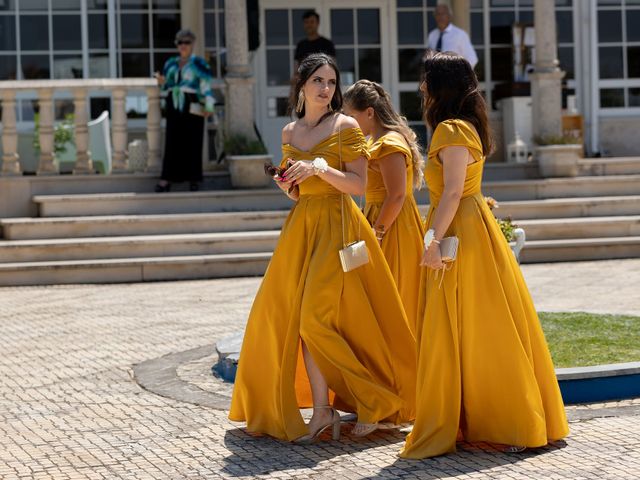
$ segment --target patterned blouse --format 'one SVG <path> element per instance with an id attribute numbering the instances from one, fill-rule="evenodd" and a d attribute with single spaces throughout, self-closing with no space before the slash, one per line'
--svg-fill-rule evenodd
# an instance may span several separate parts
<path id="1" fill-rule="evenodd" d="M 206 61 L 202 58 L 192 54 L 187 63 L 180 70 L 180 56 L 171 57 L 167 60 L 164 66 L 162 74 L 166 80 L 161 90 L 171 92 L 174 107 L 178 110 L 183 111 L 185 104 L 185 93 L 191 93 L 196 94 L 199 102 L 204 103 L 204 109 L 209 112 L 214 112 L 214 96 L 211 88 L 212 72 Z"/>

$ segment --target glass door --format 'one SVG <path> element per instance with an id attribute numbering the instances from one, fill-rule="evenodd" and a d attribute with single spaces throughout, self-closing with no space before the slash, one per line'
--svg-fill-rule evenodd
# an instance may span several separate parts
<path id="1" fill-rule="evenodd" d="M 292 119 L 286 114 L 294 66 L 294 54 L 297 43 L 305 38 L 302 17 L 307 10 L 315 10 L 320 16 L 320 35 L 330 38 L 336 46 L 336 57 L 342 76 L 343 88 L 362 78 L 366 78 L 390 85 L 387 25 L 381 20 L 389 7 L 384 0 L 356 1 L 298 1 L 293 9 L 290 2 L 282 0 L 265 0 L 261 2 L 264 40 L 259 50 L 255 65 L 257 85 L 256 94 L 256 123 L 269 152 L 274 155 L 274 162 L 279 160 L 281 145 L 281 129 Z"/>

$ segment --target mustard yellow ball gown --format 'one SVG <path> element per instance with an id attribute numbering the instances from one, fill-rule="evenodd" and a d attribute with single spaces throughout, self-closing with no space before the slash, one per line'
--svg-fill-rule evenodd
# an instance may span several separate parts
<path id="1" fill-rule="evenodd" d="M 424 231 L 423 224 L 413 193 L 414 184 L 412 154 L 410 149 L 398 133 L 391 132 L 368 144 L 370 158 L 367 174 L 366 200 L 364 213 L 371 226 L 377 220 L 387 194 L 382 175 L 378 168 L 374 168 L 376 162 L 384 161 L 385 157 L 397 153 L 401 154 L 405 157 L 406 177 L 406 195 L 402 208 L 393 224 L 388 228 L 381 243 L 381 247 L 397 286 L 410 326 L 415 330 L 418 307 L 418 298 L 421 269 L 419 265 L 422 256 Z"/>
<path id="2" fill-rule="evenodd" d="M 435 208 L 443 191 L 443 169 L 437 153 L 444 147 L 456 145 L 467 147 L 476 161 L 468 166 L 462 199 L 446 236 L 457 235 L 460 241 L 458 257 L 446 274 L 441 288 L 433 270 L 424 268 L 421 283 L 423 318 L 417 332 L 419 348 L 416 421 L 400 456 L 407 458 L 424 458 L 455 451 L 457 435 L 460 429 L 466 441 L 483 441 L 516 446 L 537 447 L 567 436 L 568 427 L 563 404 L 550 355 L 533 303 L 518 265 L 480 190 L 484 160 L 481 142 L 471 124 L 461 120 L 448 120 L 438 125 L 433 136 L 425 172 L 431 203 L 426 225 L 431 225 Z"/>
<path id="3" fill-rule="evenodd" d="M 298 409 L 312 406 L 310 387 L 301 352 L 302 338 L 329 385 L 332 404 L 340 410 L 357 413 L 359 422 L 372 423 L 384 420 L 400 424 L 414 418 L 415 408 L 416 345 L 390 272 L 375 238 L 365 218 L 348 195 L 344 195 L 345 219 L 348 240 L 356 240 L 358 225 L 369 250 L 370 263 L 344 274 L 340 264 L 338 252 L 342 247 L 341 192 L 317 177 L 311 177 L 300 184 L 300 197 L 291 210 L 251 310 L 241 352 L 229 417 L 233 421 L 246 421 L 248 431 L 267 434 L 282 440 L 293 440 L 309 432 Z M 344 163 L 367 155 L 366 142 L 359 128 L 347 128 L 328 137 L 308 151 L 301 151 L 291 145 L 283 145 L 283 159 L 309 160 L 322 155 L 333 168 L 340 168 L 339 142 Z"/>

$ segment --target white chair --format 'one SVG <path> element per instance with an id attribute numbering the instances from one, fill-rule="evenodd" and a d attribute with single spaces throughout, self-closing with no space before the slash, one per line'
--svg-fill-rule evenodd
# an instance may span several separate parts
<path id="1" fill-rule="evenodd" d="M 112 162 L 112 155 L 109 111 L 103 111 L 97 119 L 88 122 L 89 136 L 89 150 L 91 151 L 94 168 L 97 168 L 100 173 L 107 174 L 111 174 Z M 101 164 L 99 168 L 97 164 Z"/>

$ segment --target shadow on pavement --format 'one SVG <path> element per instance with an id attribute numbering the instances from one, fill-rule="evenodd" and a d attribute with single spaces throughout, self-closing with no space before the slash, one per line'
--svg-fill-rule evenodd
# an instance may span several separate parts
<path id="1" fill-rule="evenodd" d="M 329 435 L 323 436 L 321 441 L 311 446 L 303 446 L 277 440 L 267 436 L 258 436 L 249 434 L 242 428 L 233 429 L 226 432 L 224 441 L 225 447 L 233 453 L 224 459 L 223 472 L 233 477 L 260 476 L 276 472 L 312 469 L 322 462 L 341 456 L 359 453 L 369 449 L 392 446 L 399 453 L 406 434 L 397 430 L 381 430 L 366 438 L 353 438 L 348 433 L 353 425 L 343 423 L 341 441 L 332 441 Z M 362 477 L 369 480 L 385 478 L 396 478 L 419 473 L 421 479 L 435 479 L 479 472 L 508 466 L 533 457 L 566 447 L 564 440 L 538 449 L 531 449 L 521 453 L 509 454 L 502 452 L 501 447 L 487 444 L 459 443 L 457 453 L 425 460 L 407 460 L 398 458 L 392 464 L 382 467 L 374 476 Z M 336 478 L 341 478 L 341 473 L 335 470 L 336 466 L 329 462 L 326 469 L 331 469 Z M 380 454 L 372 456 L 372 463 L 379 464 Z M 353 474 L 353 470 L 349 469 L 349 474 Z"/>
<path id="2" fill-rule="evenodd" d="M 396 430 L 381 430 L 365 438 L 355 438 L 349 435 L 353 424 L 343 423 L 341 439 L 337 441 L 331 440 L 330 432 L 322 436 L 320 441 L 315 444 L 305 446 L 277 440 L 267 436 L 257 436 L 249 434 L 243 429 L 227 430 L 224 441 L 225 447 L 233 453 L 225 458 L 225 464 L 222 471 L 227 474 L 235 477 L 264 475 L 287 470 L 312 469 L 321 462 L 334 458 L 364 451 L 369 449 L 397 444 L 395 448 L 399 451 L 401 444 L 404 440 L 406 434 Z M 336 472 L 336 478 L 340 478 L 340 474 Z"/>
<path id="3" fill-rule="evenodd" d="M 464 442 L 458 442 L 456 453 L 428 459 L 418 460 L 396 459 L 394 463 L 384 467 L 373 476 L 363 477 L 363 480 L 384 479 L 393 479 L 413 474 L 419 474 L 420 479 L 432 480 L 482 472 L 495 469 L 497 473 L 503 473 L 509 466 L 528 459 L 566 447 L 566 441 L 558 441 L 541 448 L 533 449 L 528 449 L 520 453 L 503 453 L 504 446 L 493 445 L 484 443 L 471 444 Z"/>

